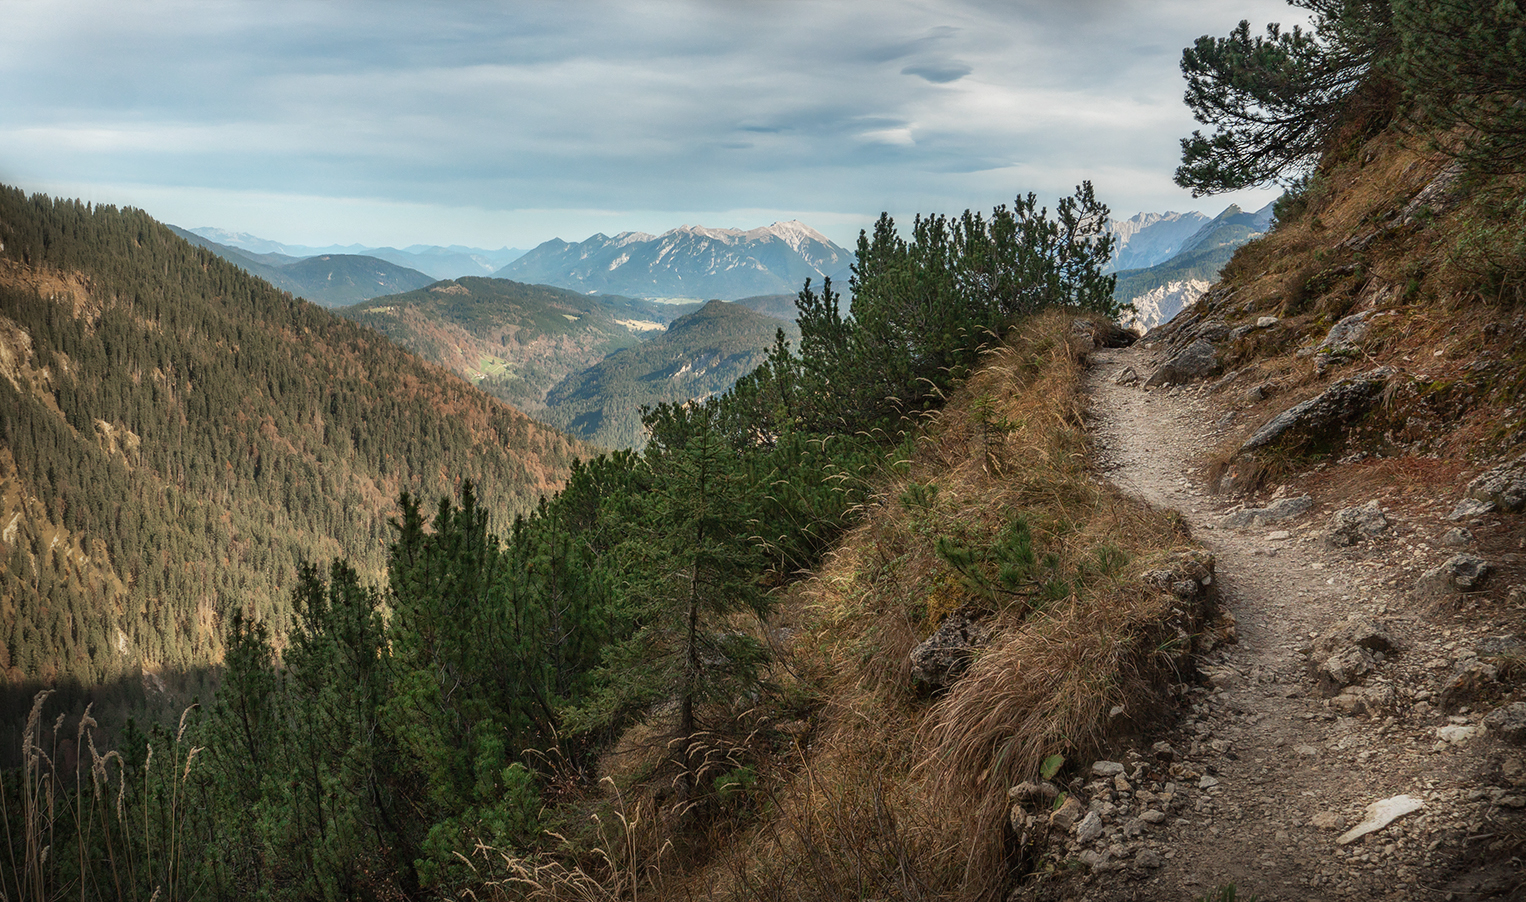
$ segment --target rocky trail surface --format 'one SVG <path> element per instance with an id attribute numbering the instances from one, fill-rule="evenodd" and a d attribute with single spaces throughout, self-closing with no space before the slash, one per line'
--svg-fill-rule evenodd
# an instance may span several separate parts
<path id="1" fill-rule="evenodd" d="M 1500 706 L 1498 671 L 1521 659 L 1519 589 L 1496 611 L 1466 617 L 1456 612 L 1471 587 L 1469 573 L 1438 566 L 1467 550 L 1472 534 L 1445 518 L 1456 498 L 1355 498 L 1284 487 L 1249 505 L 1210 493 L 1204 461 L 1232 426 L 1235 393 L 1207 385 L 1148 389 L 1124 371 L 1150 372 L 1153 352 L 1137 347 L 1096 351 L 1088 378 L 1100 474 L 1136 498 L 1181 512 L 1195 537 L 1215 555 L 1220 598 L 1237 623 L 1238 641 L 1215 648 L 1202 667 L 1207 685 L 1189 689 L 1190 711 L 1171 734 L 1148 736 L 1117 762 L 1097 762 L 1076 793 L 1086 806 L 1062 823 L 1064 858 L 1091 866 L 1080 893 L 1084 899 L 1199 899 L 1233 883 L 1241 900 L 1526 899 L 1526 866 L 1518 857 L 1526 798 L 1526 751 L 1509 740 L 1526 740 L 1525 705 Z M 1460 600 L 1439 617 L 1433 593 L 1416 592 L 1416 573 L 1422 573 Z M 1356 836 L 1374 812 L 1393 821 Z"/>

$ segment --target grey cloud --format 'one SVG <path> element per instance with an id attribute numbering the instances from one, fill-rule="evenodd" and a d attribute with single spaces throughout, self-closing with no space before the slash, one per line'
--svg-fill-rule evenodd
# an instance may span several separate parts
<path id="1" fill-rule="evenodd" d="M 908 66 L 901 70 L 902 74 L 919 76 L 929 82 L 937 84 L 944 84 L 954 82 L 970 74 L 973 70 L 969 65 L 958 63 L 946 63 L 942 64 L 927 64 Z"/>
<path id="2" fill-rule="evenodd" d="M 462 205 L 491 208 L 696 210 L 745 208 L 876 211 L 889 184 L 917 204 L 1070 189 L 1076 168 L 1150 164 L 1168 186 L 1178 138 L 1192 127 L 1179 104 L 1178 49 L 1204 31 L 1226 32 L 1241 16 L 1284 6 L 1274 0 L 1092 0 L 1078 13 L 1053 0 L 800 3 L 615 2 L 440 4 L 390 2 L 264 3 L 135 7 L 129 16 L 107 0 L 7 0 L 17 26 L 0 35 L 0 79 L 12 87 L 0 99 L 0 172 L 39 182 L 77 179 Z M 1176 120 L 1099 123 L 1078 115 L 1103 103 L 1159 97 Z M 914 140 L 863 140 L 872 132 L 909 134 Z"/>

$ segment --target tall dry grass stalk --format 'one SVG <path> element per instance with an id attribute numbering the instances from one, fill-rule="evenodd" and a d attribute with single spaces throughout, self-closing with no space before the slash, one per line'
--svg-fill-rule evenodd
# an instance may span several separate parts
<path id="1" fill-rule="evenodd" d="M 61 713 L 52 726 L 51 748 L 44 749 L 42 712 L 52 690 L 38 692 L 23 731 L 20 789 L 21 810 L 12 816 L 8 792 L 0 792 L 10 879 L 0 873 L 0 900 L 64 900 L 138 899 L 150 886 L 154 897 L 170 900 L 196 897 L 198 889 L 185 886 L 185 840 L 189 812 L 184 799 L 194 759 L 202 749 L 192 746 L 182 751 L 190 708 L 184 712 L 170 752 L 177 765 L 167 776 L 168 813 L 159 824 L 151 817 L 151 799 L 156 793 L 153 744 L 148 744 L 141 785 L 132 788 L 142 799 L 141 818 L 128 805 L 129 782 L 126 762 L 116 749 L 101 753 L 95 744 L 93 706 L 87 707 L 76 725 L 73 749 L 61 756 L 59 742 L 66 717 Z M 61 855 L 70 859 L 74 872 L 68 875 L 60 866 Z"/>
<path id="2" fill-rule="evenodd" d="M 663 865 L 673 846 L 669 841 L 651 849 L 648 845 L 655 834 L 656 812 L 650 806 L 631 802 L 610 777 L 601 781 L 613 794 L 614 808 L 608 817 L 598 814 L 591 815 L 598 841 L 590 851 L 579 855 L 566 837 L 552 833 L 551 838 L 560 842 L 573 864 L 550 855 L 521 856 L 509 851 L 478 845 L 476 852 L 486 867 L 504 875 L 483 880 L 481 891 L 471 895 L 496 900 L 532 900 L 536 902 L 639 902 L 643 898 L 661 900 L 672 897 L 665 892 Z"/>

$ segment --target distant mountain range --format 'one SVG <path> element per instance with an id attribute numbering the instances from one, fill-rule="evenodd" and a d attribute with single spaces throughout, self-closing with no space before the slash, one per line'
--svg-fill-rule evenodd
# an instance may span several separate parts
<path id="1" fill-rule="evenodd" d="M 187 231 L 224 246 L 261 255 L 276 255 L 289 258 L 286 262 L 294 262 L 299 259 L 327 255 L 371 256 L 430 275 L 436 280 L 468 276 L 488 276 L 525 253 L 520 249 L 506 247 L 494 250 L 456 245 L 446 247 L 430 245 L 412 245 L 406 248 L 374 247 L 357 244 L 317 247 L 285 244 L 245 233 L 210 227 L 197 227 Z"/>
<path id="2" fill-rule="evenodd" d="M 1218 277 L 1219 272 L 1240 246 L 1265 233 L 1272 225 L 1272 203 L 1257 211 L 1247 212 L 1232 204 L 1214 218 L 1203 223 L 1176 246 L 1173 255 L 1146 267 L 1118 271 L 1114 298 L 1137 305 L 1133 324 L 1145 330 L 1167 321 L 1196 300 Z M 1151 225 L 1157 226 L 1166 222 L 1163 218 Z M 1137 234 L 1144 235 L 1151 226 L 1147 226 Z"/>
<path id="3" fill-rule="evenodd" d="M 583 292 L 653 298 L 738 299 L 744 297 L 798 292 L 808 277 L 819 283 L 826 275 L 845 281 L 853 254 L 796 220 L 747 231 L 684 226 L 656 236 L 639 232 L 623 232 L 612 237 L 600 233 L 576 244 L 557 239 L 547 241 L 496 272 L 497 276 L 519 281 L 553 285 Z"/>
<path id="4" fill-rule="evenodd" d="M 1111 263 L 1105 268 L 1107 272 L 1148 267 L 1164 261 L 1178 253 L 1185 242 L 1212 218 L 1200 212 L 1177 213 L 1169 211 L 1163 214 L 1142 212 L 1126 220 L 1111 220 L 1108 227 L 1117 240 Z"/>
<path id="5" fill-rule="evenodd" d="M 257 253 L 225 245 L 191 231 L 169 225 L 170 230 L 192 244 L 206 249 L 280 288 L 323 306 L 332 307 L 353 304 L 375 296 L 415 290 L 437 280 L 432 276 L 376 257 L 350 254 L 323 254 L 311 257 L 294 257 L 275 252 Z"/>

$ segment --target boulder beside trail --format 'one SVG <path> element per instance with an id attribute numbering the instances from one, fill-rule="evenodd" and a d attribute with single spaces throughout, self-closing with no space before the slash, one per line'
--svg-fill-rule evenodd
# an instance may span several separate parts
<path id="1" fill-rule="evenodd" d="M 1335 383 L 1320 395 L 1295 405 L 1267 422 L 1240 447 L 1240 453 L 1258 450 L 1287 439 L 1315 436 L 1341 426 L 1364 413 L 1395 371 L 1389 367 L 1381 367 Z"/>
<path id="2" fill-rule="evenodd" d="M 1292 519 L 1310 510 L 1314 504 L 1312 497 L 1308 495 L 1280 499 L 1262 508 L 1249 508 L 1230 514 L 1226 521 L 1227 525 L 1236 528 L 1254 528 L 1264 526 L 1268 524 Z"/>
<path id="3" fill-rule="evenodd" d="M 1217 351 L 1213 343 L 1205 338 L 1199 338 L 1172 354 L 1151 376 L 1145 385 L 1149 387 L 1178 384 L 1216 374 L 1220 368 Z"/>
<path id="4" fill-rule="evenodd" d="M 1490 731 L 1504 742 L 1519 746 L 1526 746 L 1526 702 L 1516 702 L 1492 711 L 1483 721 Z"/>
<path id="5" fill-rule="evenodd" d="M 1452 519 L 1463 519 L 1467 516 L 1475 516 L 1496 511 L 1507 512 L 1517 512 L 1526 507 L 1526 454 L 1510 462 L 1496 467 L 1482 474 L 1469 483 L 1465 491 L 1465 500 L 1457 509 L 1466 513 L 1459 517 L 1455 511 Z"/>
<path id="6" fill-rule="evenodd" d="M 1360 507 L 1346 508 L 1336 512 L 1331 518 L 1329 539 L 1332 545 L 1339 547 L 1348 547 L 1356 545 L 1366 539 L 1374 538 L 1389 529 L 1391 523 L 1381 509 L 1378 501 L 1375 499 Z"/>
<path id="7" fill-rule="evenodd" d="M 1442 601 L 1468 593 L 1481 590 L 1494 569 L 1492 565 L 1478 557 L 1468 554 L 1456 554 L 1439 566 L 1425 572 L 1417 581 L 1412 591 L 1417 600 L 1424 602 Z"/>

